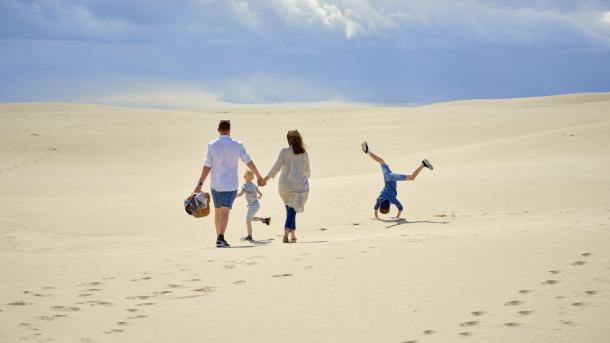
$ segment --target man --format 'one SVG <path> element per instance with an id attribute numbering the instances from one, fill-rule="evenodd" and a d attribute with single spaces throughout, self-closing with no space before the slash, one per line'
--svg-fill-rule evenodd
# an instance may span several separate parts
<path id="1" fill-rule="evenodd" d="M 229 120 L 221 120 L 218 127 L 218 133 L 221 135 L 216 139 L 208 143 L 208 148 L 202 172 L 194 192 L 200 192 L 203 184 L 208 175 L 211 174 L 211 193 L 215 209 L 215 225 L 217 237 L 216 246 L 220 248 L 225 247 L 230 247 L 224 236 L 228 222 L 230 210 L 237 195 L 238 183 L 238 161 L 240 158 L 255 175 L 259 184 L 264 184 L 264 180 L 258 171 L 256 166 L 247 153 L 242 143 L 230 137 L 231 124 Z"/>

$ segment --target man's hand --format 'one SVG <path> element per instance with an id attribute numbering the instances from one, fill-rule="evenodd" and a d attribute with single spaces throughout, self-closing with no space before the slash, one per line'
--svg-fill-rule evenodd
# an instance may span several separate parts
<path id="1" fill-rule="evenodd" d="M 263 195 L 264 194 L 260 193 L 258 195 L 258 199 L 261 199 Z"/>
<path id="2" fill-rule="evenodd" d="M 375 219 L 379 220 L 378 213 L 377 209 L 376 211 L 375 209 L 374 214 Z"/>
<path id="3" fill-rule="evenodd" d="M 395 218 L 394 216 L 394 219 L 400 219 L 401 217 L 400 218 L 402 211 L 399 210 Z"/>

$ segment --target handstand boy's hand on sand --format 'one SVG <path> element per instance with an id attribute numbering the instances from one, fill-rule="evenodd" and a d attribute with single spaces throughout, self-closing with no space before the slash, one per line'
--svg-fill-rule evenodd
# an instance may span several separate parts
<path id="1" fill-rule="evenodd" d="M 376 162 L 380 164 L 384 179 L 384 187 L 382 190 L 375 203 L 374 210 L 374 217 L 379 220 L 378 211 L 384 214 L 389 213 L 390 205 L 393 204 L 397 207 L 398 211 L 395 219 L 399 219 L 403 210 L 403 205 L 397 200 L 397 181 L 413 181 L 424 167 L 433 170 L 433 167 L 428 160 L 424 159 L 419 167 L 410 175 L 393 173 L 389 167 L 382 158 L 371 152 L 366 141 L 361 144 L 363 152 L 371 157 Z"/>

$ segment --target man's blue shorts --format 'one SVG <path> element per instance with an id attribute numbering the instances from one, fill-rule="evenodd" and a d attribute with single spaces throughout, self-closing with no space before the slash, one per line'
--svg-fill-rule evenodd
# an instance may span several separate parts
<path id="1" fill-rule="evenodd" d="M 231 209 L 234 202 L 237 196 L 237 190 L 233 191 L 221 192 L 216 191 L 213 189 L 211 189 L 212 197 L 215 208 L 227 208 Z"/>

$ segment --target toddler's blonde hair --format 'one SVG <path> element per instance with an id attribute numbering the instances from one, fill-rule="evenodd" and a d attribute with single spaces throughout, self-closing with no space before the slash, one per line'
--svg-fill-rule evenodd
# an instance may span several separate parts
<path id="1" fill-rule="evenodd" d="M 252 181 L 254 178 L 254 173 L 253 175 L 252 171 L 248 170 L 244 173 L 244 179 L 248 181 Z"/>

